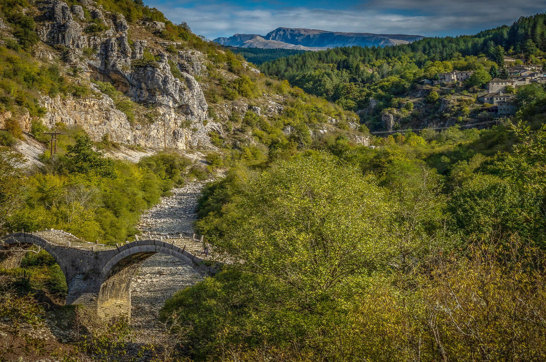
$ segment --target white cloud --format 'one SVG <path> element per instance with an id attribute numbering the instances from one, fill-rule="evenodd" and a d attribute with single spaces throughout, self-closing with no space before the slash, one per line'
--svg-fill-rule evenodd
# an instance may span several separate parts
<path id="1" fill-rule="evenodd" d="M 485 1 L 463 0 L 374 0 L 356 4 L 354 8 L 336 10 L 303 8 L 299 7 L 275 9 L 245 9 L 239 6 L 209 0 L 188 6 L 189 1 L 181 1 L 162 3 L 158 0 L 145 1 L 164 12 L 171 21 L 178 23 L 187 22 L 195 33 L 205 36 L 210 39 L 220 36 L 229 36 L 236 33 L 254 33 L 263 35 L 280 26 L 289 27 L 300 27 L 349 32 L 392 33 L 419 34 L 428 36 L 463 33 L 473 33 L 479 30 L 512 23 L 520 16 L 532 14 L 546 9 L 546 0 L 505 0 Z"/>

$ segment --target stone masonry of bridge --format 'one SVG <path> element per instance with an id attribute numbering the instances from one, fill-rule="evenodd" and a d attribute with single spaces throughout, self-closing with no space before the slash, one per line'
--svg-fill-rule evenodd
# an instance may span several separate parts
<path id="1" fill-rule="evenodd" d="M 53 256 L 61 268 L 65 276 L 68 288 L 66 303 L 83 305 L 95 310 L 100 318 L 107 319 L 117 316 L 124 315 L 130 317 L 131 305 L 131 278 L 136 272 L 141 263 L 154 254 L 158 253 L 171 256 L 184 261 L 203 274 L 212 274 L 216 270 L 205 262 L 210 256 L 203 255 L 203 243 L 193 235 L 185 235 L 181 233 L 174 235 L 157 236 L 159 240 L 146 238 L 114 247 L 98 244 L 83 241 L 68 233 L 56 230 L 51 230 L 33 233 L 15 233 L 0 239 L 0 247 L 5 251 L 25 249 L 33 245 L 43 249 Z M 14 267 L 22 258 L 25 252 L 18 252 L 5 259 L 0 267 Z M 14 259 L 13 255 L 17 255 L 18 261 Z"/>

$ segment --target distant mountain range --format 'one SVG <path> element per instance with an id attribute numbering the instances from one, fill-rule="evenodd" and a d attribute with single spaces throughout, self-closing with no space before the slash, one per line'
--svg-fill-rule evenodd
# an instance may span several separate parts
<path id="1" fill-rule="evenodd" d="M 320 30 L 300 28 L 287 28 L 281 27 L 276 29 L 264 36 L 256 34 L 236 34 L 230 37 L 221 37 L 214 40 L 214 42 L 226 46 L 245 48 L 278 49 L 306 50 L 311 51 L 321 50 L 331 48 L 356 46 L 367 47 L 378 46 L 382 47 L 392 45 L 406 44 L 423 38 L 423 36 L 415 35 L 393 34 L 354 33 L 334 32 Z"/>

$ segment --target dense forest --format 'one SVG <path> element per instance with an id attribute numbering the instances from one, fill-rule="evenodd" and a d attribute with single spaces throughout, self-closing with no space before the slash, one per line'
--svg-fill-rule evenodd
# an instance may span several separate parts
<path id="1" fill-rule="evenodd" d="M 231 51 L 236 54 L 243 56 L 246 60 L 254 64 L 259 65 L 263 63 L 293 55 L 304 53 L 305 51 L 301 50 L 283 49 L 270 49 L 248 48 L 230 47 L 226 47 Z"/>
<path id="2" fill-rule="evenodd" d="M 503 76 L 504 56 L 511 55 L 523 58 L 528 62 L 540 65 L 544 62 L 541 57 L 546 48 L 546 15 L 541 14 L 530 17 L 522 17 L 511 26 L 506 26 L 482 32 L 474 36 L 466 36 L 439 38 L 427 38 L 407 45 L 379 48 L 339 48 L 318 52 L 309 52 L 264 63 L 260 67 L 266 74 L 284 79 L 310 93 L 325 97 L 349 110 L 365 110 L 370 104 L 371 98 L 378 103 L 371 117 L 362 117 L 369 127 L 376 127 L 377 116 L 384 108 L 399 108 L 411 98 L 411 93 L 422 79 L 435 80 L 439 73 L 457 70 L 472 70 L 482 73 L 457 92 L 472 91 L 472 87 L 480 88 L 492 77 Z"/>

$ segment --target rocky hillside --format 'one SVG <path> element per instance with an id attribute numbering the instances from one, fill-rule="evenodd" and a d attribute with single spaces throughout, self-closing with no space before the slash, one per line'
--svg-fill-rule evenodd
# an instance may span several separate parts
<path id="1" fill-rule="evenodd" d="M 58 1 L 6 0 L 0 8 L 0 61 L 3 65 L 0 88 L 0 129 L 21 129 L 26 132 L 33 132 L 45 125 L 48 129 L 78 127 L 87 132 L 94 141 L 104 141 L 153 149 L 213 149 L 261 145 L 264 153 L 272 141 L 266 134 L 275 134 L 275 140 L 282 144 L 300 144 L 311 137 L 348 128 L 356 116 L 281 83 L 268 79 L 241 58 L 197 37 L 184 25 L 173 25 L 158 11 L 131 0 L 115 1 L 106 0 Z M 290 115 L 303 104 L 313 109 L 297 116 Z"/>
<path id="2" fill-rule="evenodd" d="M 274 49 L 317 50 L 340 47 L 347 47 L 354 46 L 369 47 L 378 46 L 382 47 L 392 45 L 406 44 L 423 38 L 422 36 L 414 35 L 390 34 L 354 33 L 334 32 L 320 30 L 299 28 L 287 28 L 281 27 L 276 29 L 264 36 L 253 34 L 237 34 L 228 38 L 223 37 L 215 39 L 214 41 L 225 46 L 248 48 Z"/>

